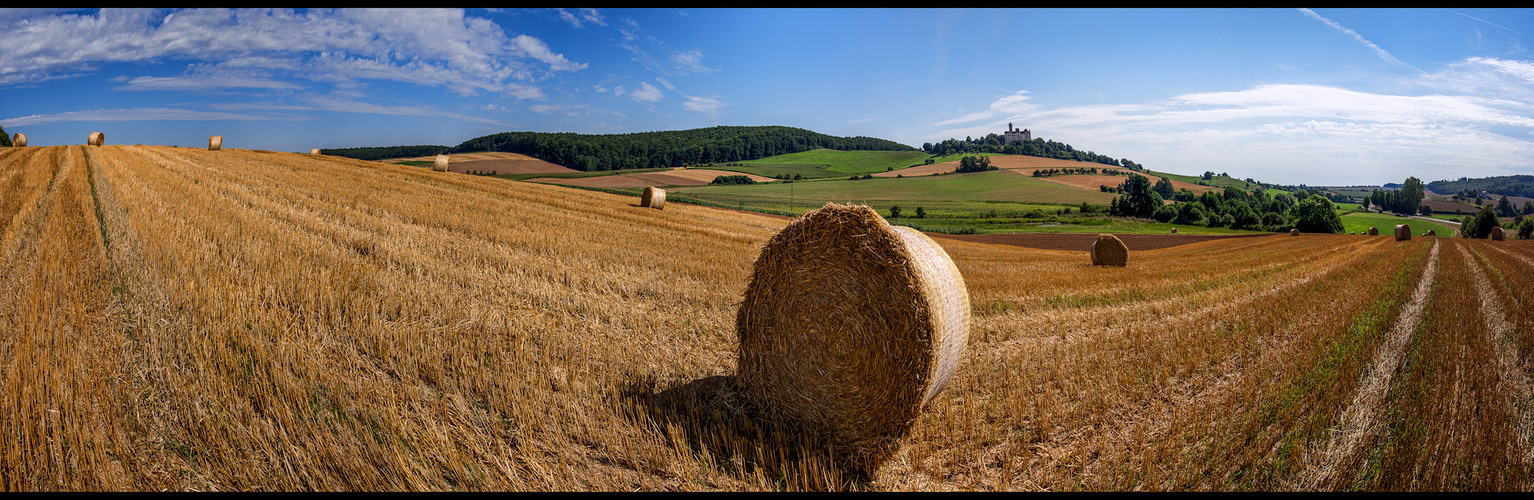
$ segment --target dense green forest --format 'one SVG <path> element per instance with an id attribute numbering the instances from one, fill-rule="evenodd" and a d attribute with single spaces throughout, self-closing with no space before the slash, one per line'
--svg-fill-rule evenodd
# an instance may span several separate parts
<path id="1" fill-rule="evenodd" d="M 13 145 L 10 138 L 9 134 L 5 133 L 3 127 L 0 127 L 0 147 L 10 147 Z"/>
<path id="2" fill-rule="evenodd" d="M 445 153 L 450 149 L 446 146 L 432 145 L 365 147 L 329 149 L 321 149 L 321 154 L 333 156 L 339 156 L 371 161 L 394 158 L 405 158 L 431 156 Z"/>
<path id="3" fill-rule="evenodd" d="M 777 126 L 720 126 L 688 130 L 599 135 L 566 133 L 506 132 L 471 139 L 450 149 L 450 153 L 489 151 L 519 153 L 578 170 L 592 171 L 668 167 L 742 161 L 818 149 L 888 151 L 911 151 L 915 148 L 887 140 L 867 137 L 836 137 L 797 128 Z"/>
<path id="4" fill-rule="evenodd" d="M 1005 144 L 1002 136 L 992 133 L 980 138 L 949 139 L 936 143 L 924 143 L 921 150 L 936 156 L 965 153 L 992 153 L 1021 155 L 1098 163 L 1123 167 L 1136 171 L 1144 170 L 1142 166 L 1127 159 L 1118 159 L 1088 151 L 1077 150 L 1068 144 L 1036 138 L 1031 140 L 1021 141 Z"/>
<path id="5" fill-rule="evenodd" d="M 1467 191 L 1478 193 L 1483 191 L 1490 194 L 1527 197 L 1534 198 L 1534 175 L 1512 175 L 1472 179 L 1463 177 L 1455 181 L 1443 180 L 1430 182 L 1426 184 L 1427 189 L 1440 194 L 1460 193 Z"/>

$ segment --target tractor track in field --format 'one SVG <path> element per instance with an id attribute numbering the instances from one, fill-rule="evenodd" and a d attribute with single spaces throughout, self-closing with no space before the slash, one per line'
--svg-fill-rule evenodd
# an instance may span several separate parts
<path id="1" fill-rule="evenodd" d="M 1383 404 L 1426 307 L 1436 276 L 1440 244 L 1435 240 L 1426 269 L 1407 303 L 1403 306 L 1385 340 L 1379 345 L 1363 381 L 1340 419 L 1341 425 L 1333 431 L 1326 445 L 1309 453 L 1303 462 L 1304 469 L 1296 475 L 1296 489 L 1313 491 L 1330 489 L 1344 469 L 1339 464 L 1355 463 L 1352 459 L 1363 449 L 1363 444 L 1381 433 Z"/>

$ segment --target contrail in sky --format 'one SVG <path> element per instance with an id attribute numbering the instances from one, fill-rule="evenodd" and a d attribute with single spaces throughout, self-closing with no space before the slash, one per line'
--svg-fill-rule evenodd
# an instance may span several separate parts
<path id="1" fill-rule="evenodd" d="M 1388 62 L 1416 69 L 1420 72 L 1421 70 L 1396 58 L 1380 47 L 1366 39 L 1356 32 L 1320 15 L 1309 9 L 1305 8 L 1298 9 L 1304 14 L 1320 21 L 1335 29 L 1351 36 L 1360 43 L 1364 45 L 1376 53 L 1379 57 Z"/>

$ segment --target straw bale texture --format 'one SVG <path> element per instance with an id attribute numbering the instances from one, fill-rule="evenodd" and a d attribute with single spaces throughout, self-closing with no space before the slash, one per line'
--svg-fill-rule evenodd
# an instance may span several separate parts
<path id="1" fill-rule="evenodd" d="M 666 197 L 665 190 L 651 186 L 644 189 L 641 198 L 640 206 L 658 209 L 663 209 Z"/>
<path id="2" fill-rule="evenodd" d="M 967 288 L 955 264 L 941 247 L 919 231 L 889 224 L 870 207 L 829 203 L 798 218 L 774 235 L 761 249 L 737 315 L 736 326 L 739 340 L 737 388 L 759 411 L 794 422 L 832 443 L 843 466 L 871 472 L 896 451 L 925 405 L 944 389 L 960 362 L 968 338 L 970 306 Z"/>
<path id="3" fill-rule="evenodd" d="M 311 154 L 316 155 L 321 154 L 321 152 L 319 148 L 311 148 L 310 153 Z"/>
<path id="4" fill-rule="evenodd" d="M 214 136 L 210 136 L 208 149 L 212 151 L 216 151 L 221 149 L 222 141 L 222 135 L 216 135 Z"/>
<path id="5" fill-rule="evenodd" d="M 1431 229 L 1424 233 L 1424 236 L 1436 236 L 1436 231 Z"/>
<path id="6" fill-rule="evenodd" d="M 24 133 L 14 133 L 12 139 L 13 147 L 27 147 L 27 139 Z"/>
<path id="7" fill-rule="evenodd" d="M 1293 236 L 1297 236 L 1301 233 L 1296 229 L 1291 229 L 1290 233 L 1292 237 Z"/>
<path id="8" fill-rule="evenodd" d="M 449 161 L 448 155 L 437 155 L 433 168 L 434 171 L 448 171 Z"/>
<path id="9" fill-rule="evenodd" d="M 88 137 L 88 145 L 96 146 L 100 146 L 104 145 L 104 134 L 100 132 L 92 132 Z"/>
<path id="10" fill-rule="evenodd" d="M 1091 247 L 1090 252 L 1093 265 L 1123 266 L 1127 264 L 1127 246 L 1116 236 L 1109 234 L 1100 234 Z"/>
<path id="11" fill-rule="evenodd" d="M 1374 236 L 1378 235 L 1378 231 L 1376 227 L 1370 227 L 1368 230 L 1368 235 Z"/>
<path id="12" fill-rule="evenodd" d="M 1503 228 L 1499 227 L 1494 227 L 1491 231 L 1490 236 L 1491 240 L 1496 241 L 1503 241 L 1505 237 L 1505 233 Z"/>
<path id="13" fill-rule="evenodd" d="M 1411 230 L 1408 224 L 1401 224 L 1396 226 L 1395 227 L 1395 237 L 1397 241 L 1403 241 L 1410 240 L 1412 236 Z"/>

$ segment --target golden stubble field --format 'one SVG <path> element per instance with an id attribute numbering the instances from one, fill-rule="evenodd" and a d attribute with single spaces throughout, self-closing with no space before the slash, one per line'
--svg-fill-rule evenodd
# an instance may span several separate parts
<path id="1" fill-rule="evenodd" d="M 646 210 L 632 197 L 329 157 L 251 151 L 108 145 L 7 148 L 0 157 L 0 490 L 1274 490 L 1527 490 L 1531 485 L 1530 355 L 1534 347 L 1534 247 L 1529 242 L 1315 235 L 1238 238 L 1133 253 L 1124 268 L 1093 268 L 1083 251 L 1039 250 L 937 238 L 965 276 L 974 318 L 965 357 L 947 388 L 927 407 L 897 455 L 867 477 L 838 470 L 825 447 L 787 424 L 761 418 L 734 393 L 735 317 L 757 250 L 786 220 L 682 204 Z"/>

